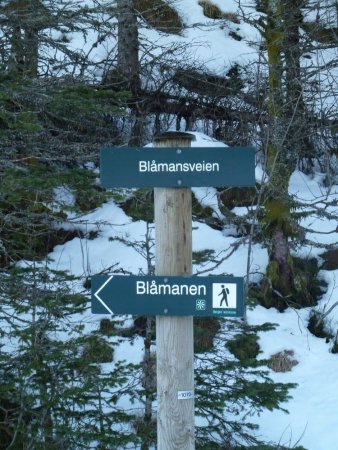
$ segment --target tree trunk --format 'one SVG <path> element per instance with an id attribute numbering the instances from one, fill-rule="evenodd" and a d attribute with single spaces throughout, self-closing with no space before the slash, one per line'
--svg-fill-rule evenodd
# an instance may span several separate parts
<path id="1" fill-rule="evenodd" d="M 288 121 L 288 131 L 286 135 L 286 145 L 290 161 L 294 165 L 299 161 L 306 158 L 310 167 L 312 163 L 308 160 L 314 156 L 314 150 L 309 138 L 309 121 L 306 114 L 306 109 L 303 96 L 303 85 L 301 71 L 301 58 L 302 52 L 300 30 L 303 20 L 301 6 L 305 3 L 301 0 L 284 0 L 282 12 L 285 30 L 283 45 L 283 51 L 285 59 L 285 86 L 286 96 L 284 110 L 284 115 Z"/>
<path id="2" fill-rule="evenodd" d="M 25 31 L 25 47 L 26 51 L 25 64 L 25 72 L 29 77 L 36 78 L 38 74 L 38 30 L 33 27 L 27 27 Z"/>
<path id="3" fill-rule="evenodd" d="M 139 65 L 139 58 L 138 54 L 139 50 L 139 43 L 137 19 L 136 13 L 134 7 L 134 0 L 117 0 L 118 36 L 118 56 L 117 54 L 118 72 L 121 77 L 126 90 L 130 90 L 134 96 L 138 94 L 140 86 Z"/>
<path id="4" fill-rule="evenodd" d="M 145 115 L 143 112 L 142 103 L 138 100 L 140 92 L 140 76 L 139 53 L 139 42 L 137 18 L 136 12 L 134 6 L 134 0 L 118 0 L 117 3 L 118 14 L 117 12 L 118 24 L 118 53 L 117 57 L 118 67 L 118 78 L 121 80 L 122 86 L 125 90 L 130 90 L 135 99 L 133 104 L 130 105 L 133 113 L 133 124 L 131 130 L 131 136 L 128 143 L 131 146 L 139 146 L 143 145 L 145 132 L 144 119 Z"/>
<path id="5" fill-rule="evenodd" d="M 304 149 L 308 148 L 308 136 L 301 73 L 300 59 L 302 54 L 300 30 L 303 19 L 301 9 L 303 3 L 299 0 L 268 0 L 264 35 L 268 54 L 269 84 L 268 106 L 269 120 L 267 151 L 267 168 L 269 175 L 269 183 L 265 200 L 264 228 L 268 244 L 269 261 L 266 276 L 262 283 L 263 293 L 263 304 L 276 307 L 281 310 L 292 304 L 292 306 L 308 306 L 313 303 L 310 291 L 311 280 L 308 272 L 297 266 L 290 252 L 289 238 L 296 235 L 296 227 L 292 224 L 291 211 L 291 203 L 288 193 L 289 180 L 299 161 L 303 156 Z"/>
<path id="6" fill-rule="evenodd" d="M 39 0 L 17 0 L 10 3 L 8 7 L 10 20 L 13 21 L 12 28 L 12 32 L 10 40 L 11 50 L 8 65 L 9 70 L 13 73 L 22 74 L 31 77 L 36 77 L 38 72 L 38 33 L 42 26 L 41 14 L 45 13 L 45 9 Z"/>
<path id="7" fill-rule="evenodd" d="M 284 296 L 288 295 L 293 284 L 292 277 L 292 267 L 290 267 L 290 259 L 288 239 L 287 235 L 281 228 L 277 227 L 273 230 L 272 239 L 272 247 L 270 255 L 270 261 L 274 261 L 278 262 L 279 275 L 278 286 L 280 290 L 280 294 Z"/>
<path id="8" fill-rule="evenodd" d="M 294 168 L 293 163 L 289 157 L 285 136 L 287 132 L 287 126 L 284 113 L 285 92 L 283 92 L 283 62 L 282 55 L 286 32 L 285 21 L 283 20 L 281 0 L 270 0 L 267 12 L 267 19 L 265 33 L 268 57 L 269 83 L 268 110 L 270 123 L 267 149 L 267 166 L 269 174 L 269 183 L 267 195 L 265 202 L 265 214 L 266 232 L 268 241 L 269 261 L 267 272 L 267 279 L 263 284 L 264 300 L 267 306 L 274 306 L 280 309 L 286 308 L 285 298 L 293 293 L 293 275 L 292 260 L 289 249 L 288 236 L 290 213 L 288 190 L 289 179 Z"/>

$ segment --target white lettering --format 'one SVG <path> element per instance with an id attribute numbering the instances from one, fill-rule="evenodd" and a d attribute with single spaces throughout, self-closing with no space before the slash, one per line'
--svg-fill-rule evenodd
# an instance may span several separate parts
<path id="1" fill-rule="evenodd" d="M 171 286 L 166 284 L 160 284 L 158 288 L 158 293 L 161 295 L 170 295 L 171 293 Z"/>
<path id="2" fill-rule="evenodd" d="M 150 166 L 150 171 L 153 172 L 157 172 L 158 170 L 157 165 L 155 160 L 153 160 Z"/>
<path id="3" fill-rule="evenodd" d="M 200 296 L 204 295 L 205 297 L 206 293 L 206 286 L 204 285 L 199 285 L 198 288 L 198 295 Z"/>
<path id="4" fill-rule="evenodd" d="M 151 287 L 150 285 L 149 293 L 152 295 L 157 295 L 158 293 L 156 282 L 155 280 L 151 282 Z"/>
<path id="5" fill-rule="evenodd" d="M 198 291 L 198 287 L 195 285 L 191 285 L 189 288 L 189 294 L 192 295 L 196 295 Z"/>
<path id="6" fill-rule="evenodd" d="M 189 295 L 194 296 L 206 296 L 207 292 L 206 286 L 204 285 L 190 284 L 192 285 L 184 284 L 171 284 L 173 285 L 167 283 L 163 284 L 157 283 L 157 280 L 152 280 L 151 282 L 147 281 L 136 281 L 136 294 L 139 295 L 180 295 L 185 296 Z"/>
<path id="7" fill-rule="evenodd" d="M 139 295 L 141 295 L 145 293 L 146 291 L 145 286 L 145 282 L 141 281 L 137 281 L 136 284 L 136 293 Z"/>
<path id="8" fill-rule="evenodd" d="M 139 172 L 194 172 L 219 172 L 220 170 L 219 163 L 215 162 L 213 163 L 202 161 L 203 162 L 191 163 L 186 162 L 182 163 L 180 162 L 174 163 L 169 163 L 165 162 L 157 163 L 156 160 L 148 161 L 141 160 L 139 163 Z"/>
<path id="9" fill-rule="evenodd" d="M 171 291 L 171 295 L 181 295 L 180 286 L 176 284 L 174 286 L 173 284 Z"/>
<path id="10" fill-rule="evenodd" d="M 147 170 L 147 162 L 145 161 L 139 161 L 139 172 L 146 172 Z"/>
<path id="11" fill-rule="evenodd" d="M 180 286 L 181 290 L 181 295 L 188 295 L 189 291 L 188 285 L 182 285 Z"/>

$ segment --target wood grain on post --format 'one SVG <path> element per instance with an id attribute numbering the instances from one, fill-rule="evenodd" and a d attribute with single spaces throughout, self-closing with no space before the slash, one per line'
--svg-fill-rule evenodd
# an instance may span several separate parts
<path id="1" fill-rule="evenodd" d="M 195 450 L 194 398 L 184 399 L 178 399 L 179 392 L 186 391 L 194 392 L 194 363 L 193 340 L 193 317 L 156 316 L 157 375 L 157 399 L 158 403 L 157 426 L 157 450 Z M 154 195 L 156 246 L 156 276 L 190 276 L 192 272 L 192 204 L 190 188 L 155 188 Z M 173 147 L 173 152 L 182 147 L 190 147 L 193 136 L 186 133 L 173 133 L 166 133 L 155 140 L 156 147 Z"/>

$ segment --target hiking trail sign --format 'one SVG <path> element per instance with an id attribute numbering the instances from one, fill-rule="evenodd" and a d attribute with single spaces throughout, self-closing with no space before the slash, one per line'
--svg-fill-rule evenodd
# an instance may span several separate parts
<path id="1" fill-rule="evenodd" d="M 216 187 L 229 186 L 246 187 L 255 185 L 255 150 L 251 147 L 184 147 L 180 148 L 164 147 L 144 147 L 140 148 L 102 148 L 100 156 L 100 166 L 101 185 L 106 188 L 161 187 L 192 187 L 211 186 Z"/>
<path id="2" fill-rule="evenodd" d="M 181 316 L 206 316 L 229 317 L 244 317 L 244 297 L 243 278 L 228 276 L 219 277 L 215 276 L 209 277 L 143 276 L 94 275 L 92 279 L 92 312 L 100 314 L 123 314 L 146 315 Z"/>
<path id="3" fill-rule="evenodd" d="M 104 314 L 156 315 L 157 389 L 157 449 L 164 450 L 171 448 L 183 448 L 187 450 L 195 450 L 193 316 L 244 317 L 244 278 L 232 277 L 192 277 L 192 204 L 191 187 L 255 186 L 255 148 L 227 147 L 190 147 L 194 137 L 191 133 L 168 132 L 154 138 L 154 144 L 159 147 L 127 148 L 101 148 L 100 166 L 101 186 L 108 188 L 131 188 L 154 187 L 154 212 L 156 235 L 156 276 L 96 275 L 92 277 L 92 313 Z"/>

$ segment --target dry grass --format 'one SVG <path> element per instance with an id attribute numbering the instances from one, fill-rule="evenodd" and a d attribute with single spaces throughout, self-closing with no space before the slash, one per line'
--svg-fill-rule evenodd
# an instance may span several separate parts
<path id="1" fill-rule="evenodd" d="M 241 23 L 238 17 L 235 13 L 229 12 L 224 12 L 216 5 L 209 0 L 199 0 L 199 5 L 203 8 L 203 12 L 206 17 L 213 19 L 225 19 L 237 24 Z"/>
<path id="2" fill-rule="evenodd" d="M 135 8 L 149 25 L 154 28 L 165 33 L 178 34 L 182 32 L 184 25 L 177 11 L 169 5 L 169 4 L 162 0 L 135 0 Z"/>
<path id="3" fill-rule="evenodd" d="M 277 354 L 272 355 L 270 362 L 268 363 L 268 367 L 272 369 L 273 371 L 278 372 L 286 372 L 291 371 L 294 366 L 298 364 L 297 360 L 293 358 L 294 354 L 294 350 L 284 350 L 284 351 L 276 353 Z"/>

